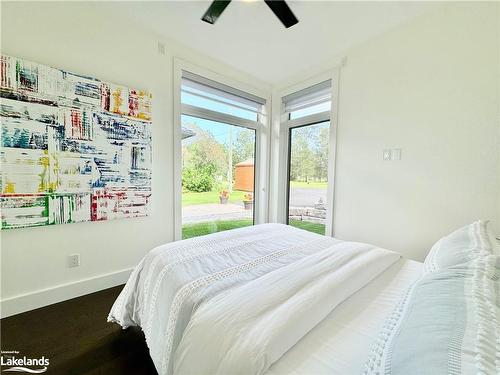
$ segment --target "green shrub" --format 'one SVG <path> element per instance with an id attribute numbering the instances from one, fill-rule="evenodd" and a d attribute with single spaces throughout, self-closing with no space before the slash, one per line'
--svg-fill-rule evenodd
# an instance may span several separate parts
<path id="1" fill-rule="evenodd" d="M 216 169 L 214 165 L 209 163 L 203 166 L 200 166 L 196 168 L 190 167 L 186 167 L 183 169 L 182 182 L 183 188 L 189 191 L 194 192 L 205 192 L 212 191 L 215 184 L 215 180 L 214 173 Z"/>

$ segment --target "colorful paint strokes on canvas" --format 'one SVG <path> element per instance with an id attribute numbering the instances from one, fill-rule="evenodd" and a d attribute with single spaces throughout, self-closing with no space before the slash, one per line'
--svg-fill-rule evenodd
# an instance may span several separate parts
<path id="1" fill-rule="evenodd" d="M 148 215 L 151 197 L 151 94 L 145 91 L 132 89 L 9 56 L 0 56 L 0 94 L 1 144 L 0 153 L 2 169 L 0 204 L 3 229 L 144 216 Z"/>

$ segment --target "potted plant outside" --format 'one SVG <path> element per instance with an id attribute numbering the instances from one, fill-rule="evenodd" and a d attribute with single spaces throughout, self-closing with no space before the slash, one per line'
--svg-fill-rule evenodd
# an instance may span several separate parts
<path id="1" fill-rule="evenodd" d="M 253 203 L 254 199 L 253 197 L 253 193 L 248 193 L 244 195 L 244 199 L 243 201 L 245 210 L 252 210 L 253 208 Z"/>
<path id="2" fill-rule="evenodd" d="M 220 193 L 219 197 L 220 201 L 220 204 L 227 204 L 228 202 L 229 196 L 229 192 L 226 190 L 222 190 Z"/>

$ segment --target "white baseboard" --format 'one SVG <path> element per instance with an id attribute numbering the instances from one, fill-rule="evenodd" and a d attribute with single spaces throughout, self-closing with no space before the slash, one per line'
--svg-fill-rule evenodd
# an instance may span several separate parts
<path id="1" fill-rule="evenodd" d="M 112 287 L 122 284 L 126 282 L 133 268 L 130 268 L 111 273 L 56 286 L 36 291 L 7 298 L 0 301 L 0 314 L 2 318 L 49 305 Z"/>

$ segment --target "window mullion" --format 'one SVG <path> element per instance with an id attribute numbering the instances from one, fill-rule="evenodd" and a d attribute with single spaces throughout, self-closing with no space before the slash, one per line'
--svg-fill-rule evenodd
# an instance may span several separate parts
<path id="1" fill-rule="evenodd" d="M 197 117 L 203 118 L 209 120 L 226 123 L 231 125 L 242 126 L 248 128 L 254 129 L 258 129 L 259 125 L 259 122 L 257 122 L 226 114 L 220 112 L 214 111 L 207 109 L 186 104 L 182 104 L 182 114 Z"/>
<path id="2" fill-rule="evenodd" d="M 247 111 L 259 114 L 262 112 L 255 108 L 245 107 L 245 106 L 232 103 L 209 96 L 187 90 L 180 90 L 184 93 L 205 99 L 222 104 L 226 105 L 226 106 L 238 108 Z"/>
<path id="3" fill-rule="evenodd" d="M 323 112 L 307 116 L 306 116 L 291 120 L 287 120 L 284 125 L 288 128 L 292 128 L 307 125 L 311 125 L 317 123 L 326 121 L 330 120 L 331 111 L 326 111 L 324 112 Z M 289 116 L 288 115 L 287 113 L 287 119 Z"/>

